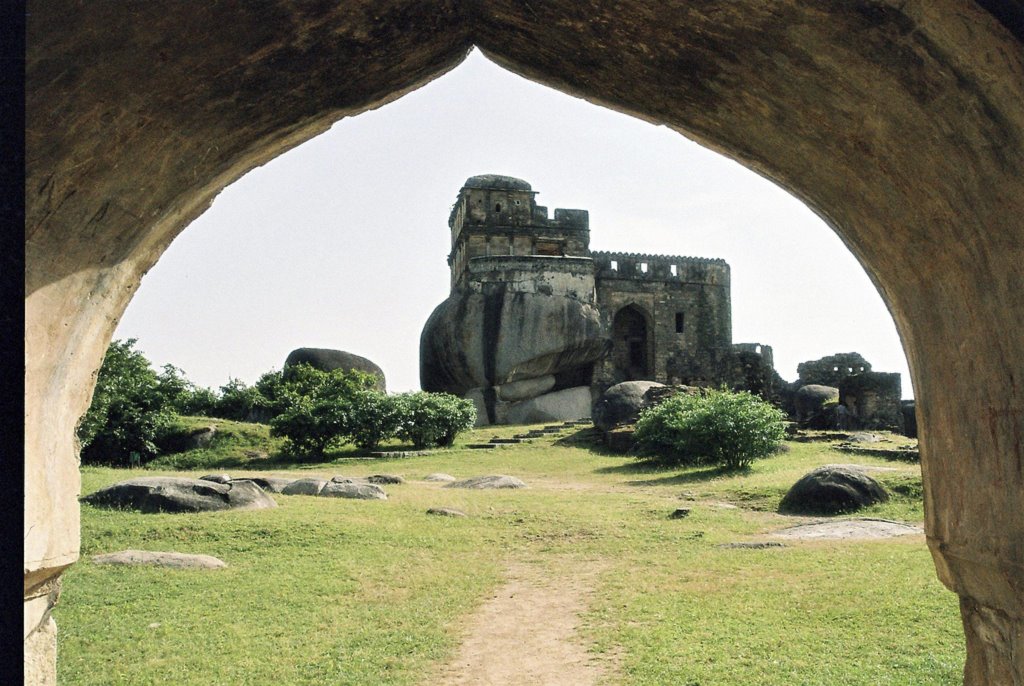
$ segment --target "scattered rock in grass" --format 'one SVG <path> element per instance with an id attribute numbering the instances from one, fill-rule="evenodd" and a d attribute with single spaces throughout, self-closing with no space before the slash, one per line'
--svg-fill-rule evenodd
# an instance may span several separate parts
<path id="1" fill-rule="evenodd" d="M 275 501 L 254 483 L 246 481 L 224 484 L 183 477 L 142 477 L 117 483 L 83 497 L 82 501 L 94 506 L 136 510 L 146 513 L 167 512 L 171 513 L 184 512 L 215 511 L 231 509 L 261 509 L 277 507 Z"/>
<path id="2" fill-rule="evenodd" d="M 200 480 L 223 484 L 231 483 L 232 479 L 228 474 L 223 473 L 221 474 L 210 474 L 199 477 Z"/>
<path id="3" fill-rule="evenodd" d="M 523 488 L 527 485 L 518 478 L 504 475 L 487 475 L 454 482 L 447 484 L 445 488 L 488 489 L 508 489 Z"/>
<path id="4" fill-rule="evenodd" d="M 466 513 L 453 508 L 441 507 L 431 507 L 426 512 L 427 514 L 432 515 L 454 517 L 467 517 Z"/>
<path id="5" fill-rule="evenodd" d="M 610 387 L 594 402 L 590 412 L 594 425 L 599 429 L 606 432 L 610 431 L 619 426 L 635 423 L 640 412 L 643 407 L 644 394 L 652 387 L 663 387 L 664 384 L 652 381 L 625 381 Z"/>
<path id="6" fill-rule="evenodd" d="M 283 489 L 294 481 L 293 479 L 274 477 L 246 477 L 232 480 L 235 483 L 242 481 L 250 481 L 254 483 L 263 490 L 270 493 L 281 493 Z"/>
<path id="7" fill-rule="evenodd" d="M 894 472 L 903 471 L 897 467 L 891 467 L 864 465 L 848 463 L 843 463 L 841 464 L 833 464 L 823 465 L 823 467 L 832 468 L 839 468 L 857 470 L 865 472 Z"/>
<path id="8" fill-rule="evenodd" d="M 689 516 L 692 511 L 688 508 L 676 508 L 669 516 L 670 519 L 681 519 Z"/>
<path id="9" fill-rule="evenodd" d="M 293 481 L 281 489 L 281 493 L 285 495 L 308 495 L 313 496 L 318 495 L 328 482 L 326 480 L 309 477 Z"/>
<path id="10" fill-rule="evenodd" d="M 881 519 L 860 518 L 817 522 L 791 527 L 774 532 L 770 535 L 777 538 L 822 540 L 829 539 L 843 539 L 847 540 L 887 538 L 915 534 L 922 534 L 924 531 L 922 526 Z"/>
<path id="11" fill-rule="evenodd" d="M 433 482 L 452 482 L 456 481 L 456 477 L 443 473 L 434 473 L 426 475 L 423 479 L 424 481 Z"/>
<path id="12" fill-rule="evenodd" d="M 227 566 L 223 561 L 213 556 L 201 554 L 188 554 L 173 552 L 143 551 L 130 549 L 113 553 L 95 555 L 91 557 L 91 561 L 96 564 L 131 565 L 151 565 L 182 569 L 212 569 L 223 568 Z"/>
<path id="13" fill-rule="evenodd" d="M 877 481 L 860 470 L 833 466 L 824 466 L 811 471 L 795 483 L 780 503 L 779 511 L 785 513 L 835 514 L 854 511 L 863 507 L 888 500 L 888 494 Z"/>
<path id="14" fill-rule="evenodd" d="M 863 432 L 854 433 L 849 436 L 848 440 L 852 442 L 863 443 L 876 443 L 882 441 L 881 437 L 875 434 Z"/>
<path id="15" fill-rule="evenodd" d="M 366 481 L 373 484 L 388 485 L 393 485 L 404 484 L 406 480 L 402 477 L 397 475 L 379 474 L 373 475 L 366 478 Z"/>
<path id="16" fill-rule="evenodd" d="M 318 494 L 320 497 L 335 497 L 357 499 L 371 499 L 386 500 L 387 496 L 384 490 L 379 486 L 371 483 L 347 482 L 337 482 L 333 481 L 326 484 Z"/>
<path id="17" fill-rule="evenodd" d="M 736 542 L 717 545 L 716 548 L 731 549 L 756 549 L 779 548 L 787 547 L 784 544 L 776 542 Z"/>

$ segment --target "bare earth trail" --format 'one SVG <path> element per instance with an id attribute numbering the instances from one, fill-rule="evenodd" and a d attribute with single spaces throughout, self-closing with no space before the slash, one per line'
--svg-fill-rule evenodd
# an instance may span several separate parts
<path id="1" fill-rule="evenodd" d="M 581 614 L 586 611 L 591 594 L 603 565 L 598 563 L 577 562 L 558 566 L 558 572 L 552 572 L 550 566 L 513 563 L 509 569 L 506 583 L 467 620 L 464 629 L 464 639 L 455 657 L 423 684 L 459 686 L 588 686 L 603 683 L 615 670 L 613 658 L 588 653 L 586 644 L 577 635 Z"/>

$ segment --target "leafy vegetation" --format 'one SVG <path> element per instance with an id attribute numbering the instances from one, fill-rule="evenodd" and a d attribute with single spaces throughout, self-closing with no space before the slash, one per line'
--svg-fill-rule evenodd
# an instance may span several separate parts
<path id="1" fill-rule="evenodd" d="M 472 427 L 476 419 L 476 410 L 472 402 L 447 393 L 433 393 L 419 392 L 397 396 L 401 418 L 398 436 L 410 440 L 417 449 L 439 446 L 450 447 L 459 433 Z"/>
<path id="2" fill-rule="evenodd" d="M 746 468 L 756 459 L 768 456 L 776 450 L 785 435 L 784 414 L 768 403 L 746 392 L 707 389 L 698 394 L 679 394 L 643 412 L 636 424 L 635 441 L 641 454 L 667 465 L 716 465 L 728 470 Z"/>
<path id="3" fill-rule="evenodd" d="M 77 426 L 77 436 L 81 446 L 81 460 L 87 463 L 128 463 L 133 452 L 141 458 L 154 456 L 157 452 L 156 440 L 171 421 L 172 413 L 166 403 L 161 387 L 161 381 L 142 352 L 135 349 L 136 339 L 112 342 L 105 354 L 98 376 L 91 405 Z"/>

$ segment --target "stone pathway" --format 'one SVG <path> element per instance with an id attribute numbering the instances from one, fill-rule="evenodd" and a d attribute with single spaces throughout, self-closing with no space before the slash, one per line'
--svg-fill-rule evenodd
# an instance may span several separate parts
<path id="1" fill-rule="evenodd" d="M 596 684 L 614 671 L 613 658 L 590 654 L 576 633 L 601 567 L 575 562 L 552 573 L 547 567 L 517 563 L 509 568 L 507 581 L 466 623 L 463 643 L 452 661 L 423 684 L 454 686 L 585 686 Z"/>

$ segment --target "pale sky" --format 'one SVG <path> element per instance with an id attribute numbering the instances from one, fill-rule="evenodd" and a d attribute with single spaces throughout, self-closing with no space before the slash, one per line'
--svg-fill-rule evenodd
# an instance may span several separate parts
<path id="1" fill-rule="evenodd" d="M 389 392 L 419 389 L 418 338 L 429 315 L 448 295 L 449 210 L 466 178 L 492 172 L 529 181 L 541 206 L 590 210 L 591 249 L 722 258 L 731 265 L 733 342 L 756 342 L 773 346 L 777 370 L 785 380 L 796 380 L 796 364 L 839 352 L 860 351 L 877 371 L 901 372 L 904 398 L 913 397 L 906 361 L 890 314 L 862 268 L 830 228 L 797 199 L 764 178 L 670 130 L 587 103 L 504 71 L 475 51 L 457 69 L 381 109 L 337 122 L 329 131 L 245 175 L 219 195 L 210 209 L 185 230 L 144 278 L 114 336 L 139 338 L 138 346 L 157 367 L 172 362 L 198 385 L 218 388 L 232 376 L 251 384 L 264 372 L 281 367 L 288 352 L 299 347 L 336 348 L 367 357 L 384 369 Z"/>

